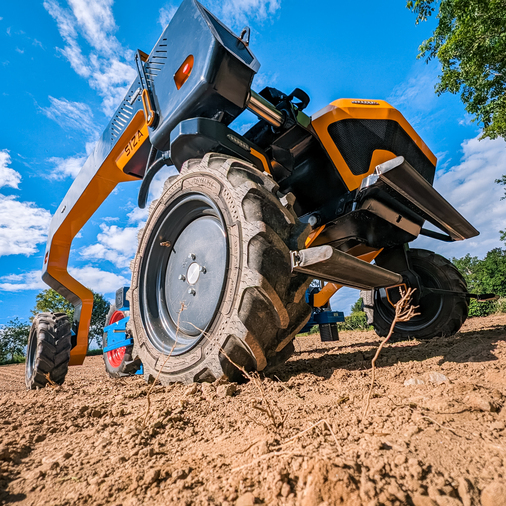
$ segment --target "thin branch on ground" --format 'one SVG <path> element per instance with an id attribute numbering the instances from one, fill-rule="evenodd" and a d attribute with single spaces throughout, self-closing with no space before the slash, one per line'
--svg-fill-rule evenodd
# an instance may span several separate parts
<path id="1" fill-rule="evenodd" d="M 335 442 L 335 443 L 340 451 L 341 447 L 338 442 L 336 436 L 331 427 L 329 423 L 326 419 L 322 419 L 309 427 L 301 431 L 294 436 L 290 438 L 286 441 L 280 444 L 277 448 L 280 448 L 292 442 L 297 439 L 304 434 L 316 427 L 322 424 L 327 426 Z"/>
<path id="2" fill-rule="evenodd" d="M 173 345 L 170 351 L 165 360 L 158 371 L 157 375 L 150 387 L 147 393 L 147 406 L 144 418 L 142 424 L 142 428 L 144 428 L 148 417 L 150 412 L 151 404 L 150 395 L 159 378 L 160 374 L 167 362 L 171 356 L 177 344 L 177 339 L 179 330 L 180 318 L 182 312 L 185 308 L 184 302 L 181 302 L 181 306 L 178 314 L 178 318 L 176 327 L 176 331 Z"/>
<path id="3" fill-rule="evenodd" d="M 45 376 L 45 377 L 48 382 L 47 384 L 52 388 L 57 388 L 59 385 L 52 380 L 50 376 L 50 373 L 46 373 Z"/>
<path id="4" fill-rule="evenodd" d="M 241 470 L 251 466 L 261 461 L 275 456 L 288 455 L 292 456 L 297 454 L 293 452 L 283 451 L 279 451 L 281 452 L 273 452 L 265 454 L 258 458 L 248 463 L 236 468 L 233 468 L 231 471 L 233 472 Z"/>
<path id="5" fill-rule="evenodd" d="M 401 287 L 400 291 L 401 297 L 399 301 L 394 305 L 395 309 L 395 315 L 388 334 L 384 340 L 380 344 L 372 361 L 372 368 L 371 383 L 364 412 L 363 417 L 367 416 L 369 408 L 375 381 L 376 362 L 379 356 L 381 351 L 392 335 L 396 324 L 400 322 L 405 322 L 420 314 L 415 312 L 418 306 L 412 306 L 411 301 L 412 295 L 415 289 L 409 288 L 405 292 Z"/>
<path id="6" fill-rule="evenodd" d="M 282 416 L 281 410 L 277 407 L 278 414 L 276 417 L 276 412 L 266 395 L 263 385 L 257 372 L 248 373 L 245 368 L 234 362 L 221 346 L 219 346 L 219 350 L 228 361 L 235 367 L 249 380 L 254 384 L 260 394 L 262 400 L 263 408 L 254 404 L 253 408 L 263 411 L 267 416 L 270 421 L 270 424 L 276 433 L 282 428 L 287 416 L 288 415 Z M 207 333 L 190 322 L 187 322 L 197 330 L 199 330 L 208 341 L 216 343 L 215 340 Z"/>

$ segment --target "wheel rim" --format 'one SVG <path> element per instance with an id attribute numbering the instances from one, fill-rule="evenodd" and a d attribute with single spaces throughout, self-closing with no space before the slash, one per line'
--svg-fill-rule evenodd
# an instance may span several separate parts
<path id="1" fill-rule="evenodd" d="M 196 345 L 210 327 L 219 308 L 223 296 L 228 264 L 228 244 L 225 222 L 215 203 L 206 195 L 198 193 L 190 193 L 182 196 L 165 209 L 152 230 L 141 267 L 140 277 L 143 281 L 139 291 L 139 303 L 142 321 L 149 341 L 160 351 L 166 354 L 178 355 L 188 351 Z"/>
<path id="2" fill-rule="evenodd" d="M 119 347 L 121 348 L 114 349 L 106 352 L 106 356 L 108 361 L 113 368 L 116 368 L 120 366 L 124 358 L 126 351 L 126 347 Z M 121 311 L 114 311 L 106 325 L 110 325 L 119 321 L 125 317 L 124 313 Z"/>
<path id="3" fill-rule="evenodd" d="M 417 311 L 418 315 L 406 322 L 401 322 L 396 324 L 395 329 L 402 332 L 414 332 L 423 330 L 438 318 L 443 308 L 443 296 L 429 293 L 420 297 Z M 426 288 L 445 289 L 440 279 L 436 278 L 432 273 L 421 265 L 413 263 L 413 269 L 419 277 L 421 285 Z M 390 305 L 385 304 L 380 297 L 377 290 L 375 290 L 375 305 L 381 317 L 387 321 L 392 321 L 395 315 L 395 309 Z"/>
<path id="4" fill-rule="evenodd" d="M 32 377 L 34 369 L 35 362 L 35 358 L 37 347 L 37 336 L 36 331 L 32 328 L 29 338 L 29 345 L 27 350 L 26 363 L 26 376 L 29 380 Z"/>
<path id="5" fill-rule="evenodd" d="M 110 364 L 113 368 L 116 368 L 120 366 L 124 358 L 126 350 L 125 346 L 119 348 L 111 350 L 107 352 L 107 358 Z"/>

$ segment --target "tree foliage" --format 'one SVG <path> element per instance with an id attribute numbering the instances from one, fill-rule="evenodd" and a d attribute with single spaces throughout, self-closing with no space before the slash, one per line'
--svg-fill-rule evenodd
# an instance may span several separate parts
<path id="1" fill-rule="evenodd" d="M 469 292 L 474 293 L 494 293 L 502 298 L 506 298 L 506 249 L 496 248 L 487 253 L 484 259 L 481 260 L 468 254 L 460 259 L 453 258 L 452 261 L 462 274 L 467 282 Z M 502 309 L 504 303 L 488 302 L 478 302 L 471 298 L 469 316 L 485 316 Z"/>
<path id="2" fill-rule="evenodd" d="M 25 355 L 25 348 L 27 344 L 30 329 L 30 325 L 21 321 L 16 317 L 0 328 L 0 364 L 11 362 L 13 362 Z"/>
<path id="3" fill-rule="evenodd" d="M 424 21 L 438 9 L 437 16 L 438 24 L 432 36 L 421 44 L 419 57 L 429 60 L 437 57 L 443 70 L 435 90 L 439 94 L 444 92 L 459 93 L 467 111 L 479 122 L 483 124 L 483 137 L 506 137 L 506 0 L 407 0 L 407 7 L 417 14 L 417 22 Z"/>
<path id="4" fill-rule="evenodd" d="M 31 311 L 33 315 L 42 312 L 65 312 L 72 322 L 74 311 L 74 306 L 54 290 L 50 288 L 39 293 L 36 297 L 36 303 L 35 308 Z M 102 347 L 102 338 L 104 325 L 110 305 L 108 301 L 100 294 L 93 292 L 94 300 L 89 332 L 89 343 L 95 340 L 98 346 Z"/>

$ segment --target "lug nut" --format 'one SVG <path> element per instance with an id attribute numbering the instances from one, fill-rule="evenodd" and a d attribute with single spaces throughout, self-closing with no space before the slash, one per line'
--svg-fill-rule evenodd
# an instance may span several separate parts
<path id="1" fill-rule="evenodd" d="M 194 260 L 196 259 L 196 255 L 192 253 L 190 253 L 188 257 L 189 259 Z"/>
<path id="2" fill-rule="evenodd" d="M 188 294 L 195 296 L 196 294 L 196 293 L 195 289 L 191 288 L 188 289 Z"/>
<path id="3" fill-rule="evenodd" d="M 178 279 L 184 281 L 186 280 L 186 277 L 182 274 L 180 275 L 179 275 Z"/>
<path id="4" fill-rule="evenodd" d="M 200 266 L 199 268 L 200 272 L 202 272 L 204 274 L 207 272 L 205 267 L 204 266 Z"/>

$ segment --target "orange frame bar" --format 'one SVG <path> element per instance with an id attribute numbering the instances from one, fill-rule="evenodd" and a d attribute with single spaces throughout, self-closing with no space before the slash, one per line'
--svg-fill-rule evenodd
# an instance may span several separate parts
<path id="1" fill-rule="evenodd" d="M 70 250 L 73 239 L 103 202 L 119 183 L 139 180 L 139 178 L 125 173 L 123 169 L 133 155 L 148 138 L 148 132 L 144 112 L 138 110 L 124 131 L 102 163 L 96 160 L 100 157 L 98 145 L 81 170 L 52 219 L 44 260 L 43 273 L 42 277 L 44 281 L 74 304 L 79 321 L 77 332 L 77 345 L 71 350 L 70 365 L 81 365 L 84 361 L 88 348 L 88 336 L 93 306 L 93 293 L 70 275 L 67 269 Z M 136 149 L 131 151 L 132 139 L 136 140 Z"/>

